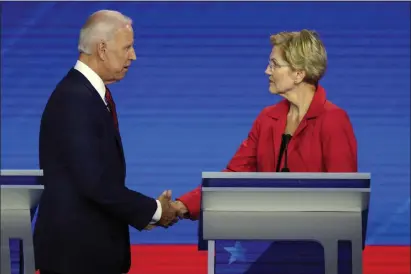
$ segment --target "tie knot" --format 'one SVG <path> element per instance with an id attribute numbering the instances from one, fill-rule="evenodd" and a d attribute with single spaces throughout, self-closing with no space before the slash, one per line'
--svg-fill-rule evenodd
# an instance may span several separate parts
<path id="1" fill-rule="evenodd" d="M 110 105 L 111 109 L 113 107 L 114 103 L 110 90 L 107 88 L 106 87 L 105 98 L 106 102 Z"/>
<path id="2" fill-rule="evenodd" d="M 108 108 L 112 115 L 112 117 L 114 121 L 115 126 L 117 129 L 118 131 L 118 121 L 117 117 L 116 108 L 110 91 L 106 86 L 105 99 L 107 103 Z"/>
<path id="3" fill-rule="evenodd" d="M 112 99 L 110 91 L 107 87 L 106 89 L 105 96 L 106 100 L 111 101 Z"/>

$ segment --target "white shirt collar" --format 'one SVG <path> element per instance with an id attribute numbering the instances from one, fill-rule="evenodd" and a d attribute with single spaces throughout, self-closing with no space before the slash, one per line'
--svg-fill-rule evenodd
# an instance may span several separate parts
<path id="1" fill-rule="evenodd" d="M 92 85 L 97 91 L 101 97 L 104 102 L 106 103 L 105 98 L 106 87 L 105 87 L 104 83 L 100 77 L 89 67 L 85 64 L 79 60 L 78 59 L 74 67 L 74 68 L 84 75 Z"/>

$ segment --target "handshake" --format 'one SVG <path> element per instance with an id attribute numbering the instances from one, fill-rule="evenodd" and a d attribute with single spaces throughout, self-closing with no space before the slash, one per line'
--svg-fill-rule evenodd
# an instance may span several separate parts
<path id="1" fill-rule="evenodd" d="M 180 219 L 188 218 L 188 211 L 186 207 L 182 202 L 178 201 L 172 201 L 171 194 L 171 190 L 167 190 L 162 193 L 157 199 L 161 203 L 162 211 L 161 218 L 157 223 L 148 225 L 144 230 L 150 230 L 157 226 L 160 226 L 166 228 L 170 227 L 174 224 Z"/>

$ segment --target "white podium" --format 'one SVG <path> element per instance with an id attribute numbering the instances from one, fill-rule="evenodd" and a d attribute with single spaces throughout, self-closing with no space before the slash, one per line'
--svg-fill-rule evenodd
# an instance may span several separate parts
<path id="1" fill-rule="evenodd" d="M 31 225 L 31 217 L 30 210 L 38 204 L 44 187 L 36 184 L 37 178 L 43 174 L 41 170 L 1 170 L 1 199 L 0 197 L 1 205 L 1 274 L 11 274 L 11 265 L 9 239 L 21 239 L 23 244 L 24 270 L 25 274 L 31 274 L 35 273 L 35 267 L 33 243 L 33 239 Z"/>
<path id="2" fill-rule="evenodd" d="M 370 194 L 370 174 L 354 173 L 247 173 L 225 172 L 204 172 L 202 188 L 202 209 L 200 221 L 200 237 L 208 242 L 208 274 L 215 274 L 215 240 L 311 240 L 319 243 L 324 247 L 325 274 L 338 274 L 338 240 L 351 241 L 352 253 L 352 274 L 362 274 L 362 254 L 366 224 L 364 225 L 364 214 L 367 214 Z"/>

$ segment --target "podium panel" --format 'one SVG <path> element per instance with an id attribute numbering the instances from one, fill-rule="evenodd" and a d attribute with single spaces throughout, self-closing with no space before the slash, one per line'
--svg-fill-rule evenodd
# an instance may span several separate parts
<path id="1" fill-rule="evenodd" d="M 338 249 L 339 243 L 349 243 L 351 267 L 348 273 L 357 274 L 362 273 L 362 248 L 365 242 L 365 235 L 370 194 L 370 175 L 355 173 L 240 173 L 218 172 L 216 173 L 203 173 L 202 198 L 202 205 L 199 240 L 208 241 L 209 263 L 209 273 L 216 273 L 215 253 L 216 243 L 229 240 L 239 242 L 244 241 L 248 242 L 253 241 L 267 242 L 271 241 L 274 246 L 278 242 L 284 243 L 288 241 L 291 245 L 308 241 L 315 242 L 323 248 L 325 274 L 343 274 L 338 272 L 339 258 Z M 253 273 L 248 270 L 239 272 L 235 270 L 231 273 Z M 284 273 L 292 273 L 287 269 L 283 269 Z M 254 258 L 257 263 L 259 258 Z M 295 273 L 304 273 L 300 271 Z"/>
<path id="2" fill-rule="evenodd" d="M 11 260 L 10 239 L 21 239 L 22 243 L 22 249 L 24 261 L 19 270 L 20 273 L 34 273 L 35 271 L 33 240 L 31 225 L 32 216 L 31 210 L 36 207 L 40 200 L 44 187 L 38 183 L 38 178 L 43 175 L 41 170 L 1 170 L 0 176 L 1 192 L 1 243 L 1 274 L 11 274 Z"/>

